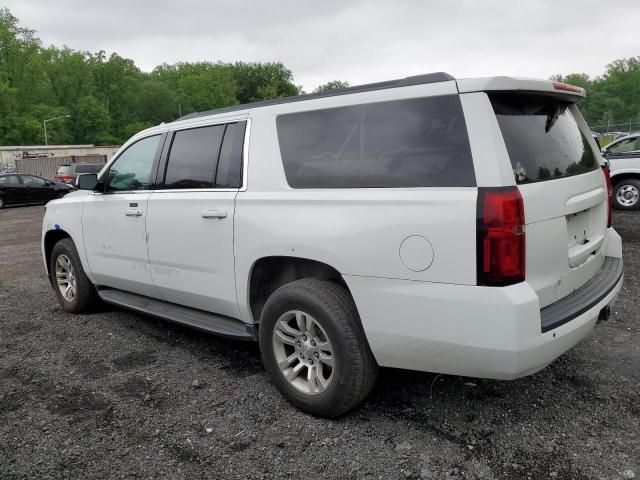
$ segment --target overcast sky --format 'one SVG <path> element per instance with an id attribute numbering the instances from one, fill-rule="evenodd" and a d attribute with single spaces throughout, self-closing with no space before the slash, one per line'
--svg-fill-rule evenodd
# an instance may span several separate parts
<path id="1" fill-rule="evenodd" d="M 546 78 L 555 73 L 587 73 L 593 76 L 602 74 L 607 64 L 614 59 L 640 55 L 640 0 L 477 0 L 434 1 L 316 0 L 312 2 L 301 0 L 230 0 L 4 0 L 5 4 L 24 26 L 35 29 L 45 45 L 67 46 L 79 50 L 115 52 L 134 61 L 142 70 L 149 71 L 159 64 L 186 61 L 281 61 L 292 71 L 296 82 L 308 91 L 329 80 L 341 79 L 353 85 L 443 70 L 457 77 L 497 75 L 501 74 Z"/>

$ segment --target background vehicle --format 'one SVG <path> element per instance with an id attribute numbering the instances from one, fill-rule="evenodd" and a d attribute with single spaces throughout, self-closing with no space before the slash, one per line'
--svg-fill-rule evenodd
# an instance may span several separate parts
<path id="1" fill-rule="evenodd" d="M 56 175 L 54 178 L 56 182 L 60 182 L 72 185 L 75 184 L 76 179 L 79 174 L 93 173 L 97 173 L 104 167 L 105 163 L 76 163 L 71 165 L 62 165 L 58 167 Z"/>
<path id="2" fill-rule="evenodd" d="M 61 198 L 74 189 L 70 186 L 63 183 L 53 182 L 38 176 L 19 174 L 2 174 L 0 177 L 0 209 L 7 205 L 41 203 L 45 203 L 53 199 Z"/>
<path id="3" fill-rule="evenodd" d="M 259 341 L 263 362 L 274 384 L 290 402 L 309 413 L 338 416 L 363 400 L 372 388 L 380 366 L 510 380 L 539 371 L 586 336 L 599 319 L 605 318 L 622 285 L 622 241 L 611 225 L 609 174 L 576 104 L 585 94 L 581 88 L 556 82 L 500 77 L 458 80 L 441 72 L 422 76 L 205 112 L 145 130 L 128 141 L 99 175 L 80 175 L 77 194 L 49 204 L 43 222 L 43 257 L 55 292 L 64 310 L 79 313 L 90 309 L 97 299 L 229 337 Z"/>
<path id="4" fill-rule="evenodd" d="M 616 208 L 623 210 L 636 210 L 640 209 L 640 133 L 635 133 L 616 140 L 602 149 L 602 154 L 609 163 L 611 179 L 613 186 L 613 203 Z"/>

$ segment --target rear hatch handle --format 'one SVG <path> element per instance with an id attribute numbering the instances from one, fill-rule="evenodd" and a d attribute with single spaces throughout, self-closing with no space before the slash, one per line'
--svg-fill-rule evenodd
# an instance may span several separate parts
<path id="1" fill-rule="evenodd" d="M 600 234 L 588 238 L 581 244 L 576 245 L 570 248 L 568 254 L 568 260 L 570 268 L 574 268 L 584 263 L 593 255 L 595 255 L 602 245 L 604 241 L 604 235 Z"/>

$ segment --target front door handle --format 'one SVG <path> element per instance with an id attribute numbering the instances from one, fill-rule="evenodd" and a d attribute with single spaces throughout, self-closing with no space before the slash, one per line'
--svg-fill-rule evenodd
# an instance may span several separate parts
<path id="1" fill-rule="evenodd" d="M 137 216 L 142 216 L 143 213 L 142 210 L 138 209 L 128 209 L 124 212 L 126 216 L 134 216 L 139 217 Z"/>
<path id="2" fill-rule="evenodd" d="M 213 209 L 215 210 L 205 210 L 201 212 L 202 219 L 203 218 L 226 218 L 227 216 L 227 212 L 223 210 Z"/>

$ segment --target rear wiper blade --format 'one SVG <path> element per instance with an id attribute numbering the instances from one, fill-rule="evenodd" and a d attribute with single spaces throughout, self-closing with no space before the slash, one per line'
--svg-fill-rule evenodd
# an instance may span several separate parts
<path id="1" fill-rule="evenodd" d="M 545 124 L 545 133 L 548 133 L 553 127 L 557 121 L 559 117 L 564 111 L 567 106 L 558 104 L 552 111 L 548 112 Z"/>

